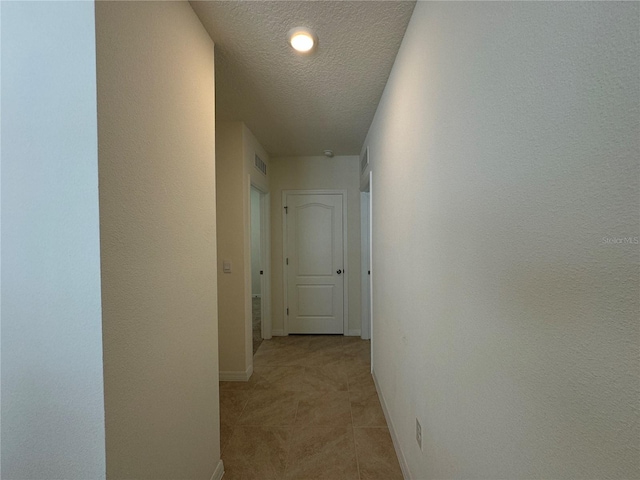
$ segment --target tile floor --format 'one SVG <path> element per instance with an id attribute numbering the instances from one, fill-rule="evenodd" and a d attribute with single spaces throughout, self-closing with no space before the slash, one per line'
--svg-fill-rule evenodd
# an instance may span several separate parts
<path id="1" fill-rule="evenodd" d="M 330 336 L 288 336 L 263 341 L 254 358 L 254 373 L 249 382 L 221 382 L 220 394 L 222 458 L 225 466 L 224 480 L 391 480 L 403 478 L 370 372 L 370 342 L 354 337 Z"/>
<path id="2" fill-rule="evenodd" d="M 253 344 L 253 352 L 254 356 L 263 340 L 262 338 L 261 325 L 261 297 L 252 297 L 252 322 Z"/>

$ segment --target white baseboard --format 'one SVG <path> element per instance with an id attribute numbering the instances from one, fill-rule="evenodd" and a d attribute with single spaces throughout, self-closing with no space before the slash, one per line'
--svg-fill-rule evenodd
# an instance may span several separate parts
<path id="1" fill-rule="evenodd" d="M 234 381 L 241 382 L 249 380 L 253 372 L 253 365 L 250 365 L 246 371 L 219 371 L 219 381 Z"/>
<path id="2" fill-rule="evenodd" d="M 272 336 L 285 336 L 283 329 L 272 329 L 272 333 L 271 331 Z"/>
<path id="3" fill-rule="evenodd" d="M 224 474 L 224 470 L 223 461 L 221 460 L 220 459 L 213 474 L 211 478 L 211 480 L 220 480 L 222 479 Z"/>
<path id="4" fill-rule="evenodd" d="M 348 332 L 346 336 L 355 336 L 360 337 L 361 335 L 361 330 L 359 329 L 354 329 L 352 330 L 348 330 Z"/>
<path id="5" fill-rule="evenodd" d="M 395 450 L 397 455 L 404 479 L 407 480 L 411 480 L 411 474 L 405 457 L 400 447 L 400 444 L 393 424 L 390 417 L 385 399 L 381 392 L 374 370 L 372 374 L 377 392 L 389 430 Z"/>

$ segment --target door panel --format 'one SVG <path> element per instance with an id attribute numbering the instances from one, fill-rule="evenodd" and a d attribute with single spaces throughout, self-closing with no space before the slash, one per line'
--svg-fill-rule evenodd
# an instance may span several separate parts
<path id="1" fill-rule="evenodd" d="M 343 259 L 343 200 L 341 194 L 291 194 L 286 197 L 288 211 L 286 218 L 287 246 L 287 289 L 288 293 L 287 306 L 289 310 L 288 325 L 288 333 L 343 333 L 344 274 L 336 272 L 344 270 Z"/>
<path id="2" fill-rule="evenodd" d="M 298 285 L 298 314 L 300 317 L 321 316 L 327 317 L 332 315 L 333 311 L 333 305 L 334 285 Z"/>
<path id="3" fill-rule="evenodd" d="M 334 233 L 334 209 L 323 204 L 313 203 L 300 206 L 292 210 L 295 215 L 296 235 L 295 251 L 297 262 L 297 275 L 302 276 L 332 276 L 333 256 L 334 252 L 332 242 Z"/>

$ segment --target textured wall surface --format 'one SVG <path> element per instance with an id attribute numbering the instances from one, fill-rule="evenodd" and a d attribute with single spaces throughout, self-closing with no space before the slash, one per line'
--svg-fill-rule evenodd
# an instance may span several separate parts
<path id="1" fill-rule="evenodd" d="M 550 3 L 418 2 L 368 137 L 373 173 L 374 368 L 412 479 L 473 478 L 640 478 L 639 424 L 640 372 L 638 349 L 640 335 L 639 274 L 639 226 L 640 90 L 639 3 Z M 415 417 L 422 422 L 423 452 L 415 442 Z"/>
<path id="2" fill-rule="evenodd" d="M 218 354 L 216 248 L 214 100 L 214 45 L 187 2 L 96 2 L 100 203 L 107 477 L 115 479 L 210 479 L 219 461 Z"/>
<path id="3" fill-rule="evenodd" d="M 246 339 L 251 334 L 247 324 L 245 304 L 251 300 L 245 301 L 245 272 L 244 215 L 243 188 L 244 181 L 242 156 L 243 146 L 243 125 L 239 122 L 218 122 L 216 132 L 216 174 L 217 188 L 216 197 L 218 244 L 217 243 L 218 259 L 219 327 L 220 337 L 220 372 L 245 372 L 249 367 L 246 358 Z M 223 273 L 223 261 L 231 261 L 232 269 L 231 273 Z"/>
<path id="4" fill-rule="evenodd" d="M 269 180 L 253 166 L 256 153 L 269 166 L 269 157 L 253 135 L 242 122 L 219 122 L 216 130 L 217 146 L 217 189 L 218 262 L 220 330 L 220 371 L 227 375 L 241 375 L 251 370 L 253 362 L 252 337 L 251 272 L 251 225 L 250 182 L 264 191 L 269 192 Z M 223 260 L 230 260 L 232 264 L 232 273 L 223 273 Z"/>
<path id="5" fill-rule="evenodd" d="M 357 154 L 365 137 L 415 3 L 411 1 L 272 1 L 266 2 L 226 1 L 222 2 L 192 1 L 191 4 L 216 43 L 217 99 L 216 112 L 220 121 L 244 121 L 272 156 L 321 155 L 324 149 L 332 149 L 339 155 Z M 313 29 L 319 40 L 317 50 L 311 55 L 304 56 L 295 53 L 288 44 L 286 36 L 290 28 L 305 26 Z"/>
<path id="6" fill-rule="evenodd" d="M 90 2 L 1 2 L 2 70 L 2 257 L 1 434 L 2 478 L 8 480 L 65 478 L 81 480 L 105 478 L 105 472 L 99 234 L 94 5 Z"/>
<path id="7" fill-rule="evenodd" d="M 284 313 L 283 282 L 283 250 L 282 227 L 283 215 L 282 194 L 283 190 L 309 190 L 326 189 L 347 190 L 347 208 L 348 300 L 349 332 L 360 335 L 361 315 L 360 292 L 361 288 L 360 255 L 360 201 L 358 181 L 359 161 L 358 156 L 347 156 L 330 158 L 324 157 L 297 157 L 272 159 L 271 168 L 271 247 L 272 323 L 274 332 L 282 335 Z"/>

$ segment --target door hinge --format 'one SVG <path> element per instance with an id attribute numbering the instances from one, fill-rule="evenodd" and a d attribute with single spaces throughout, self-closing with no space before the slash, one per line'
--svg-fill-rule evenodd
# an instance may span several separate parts
<path id="1" fill-rule="evenodd" d="M 286 265 L 290 264 L 289 263 L 289 260 L 287 256 L 286 261 Z"/>
<path id="2" fill-rule="evenodd" d="M 263 275 L 263 270 L 260 270 L 260 275 Z"/>
<path id="3" fill-rule="evenodd" d="M 288 206 L 284 206 L 285 212 L 285 214 L 288 214 Z"/>
<path id="4" fill-rule="evenodd" d="M 286 313 L 287 311 L 287 317 L 289 314 L 289 309 L 287 306 Z"/>

